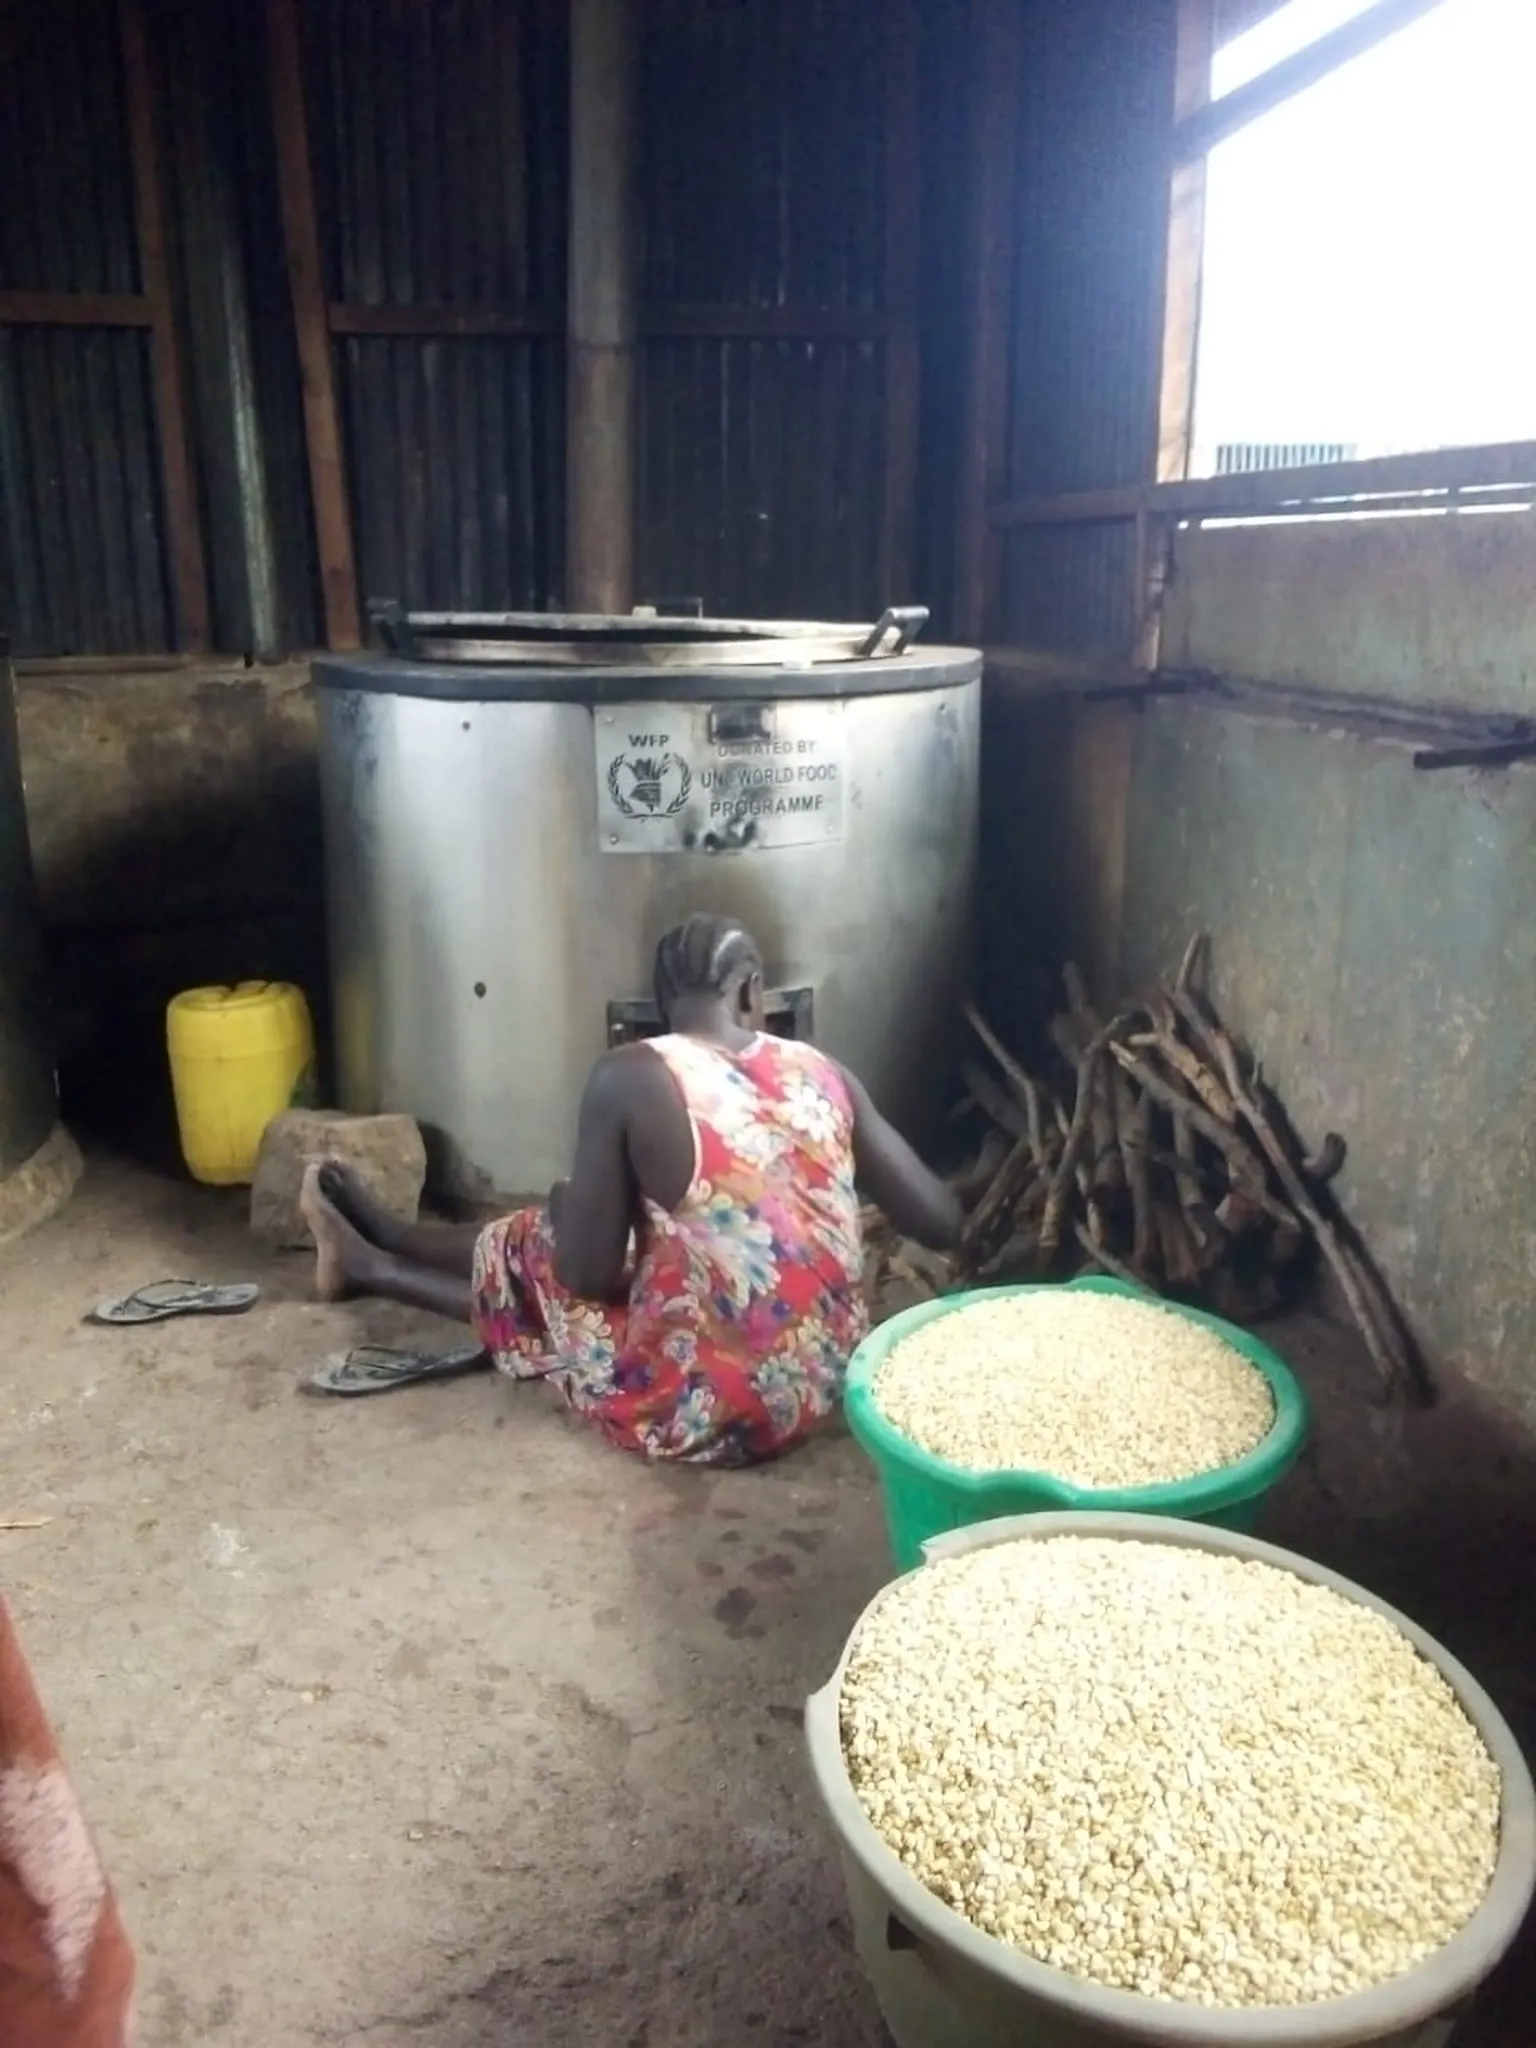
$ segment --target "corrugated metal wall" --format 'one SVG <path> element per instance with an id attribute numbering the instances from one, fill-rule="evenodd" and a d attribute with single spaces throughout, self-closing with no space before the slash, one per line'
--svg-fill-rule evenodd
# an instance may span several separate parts
<path id="1" fill-rule="evenodd" d="M 170 645 L 148 333 L 140 328 L 0 327 L 0 630 L 9 630 L 17 654 L 128 650 Z M 140 284 L 116 13 L 110 0 L 51 0 L 46 9 L 8 5 L 0 19 L 0 291 L 136 294 Z"/>
<path id="2" fill-rule="evenodd" d="M 248 531 L 252 493 L 266 506 L 268 602 L 276 644 L 305 644 L 314 638 L 314 564 L 291 320 L 273 177 L 261 13 L 235 0 L 179 0 L 177 7 L 148 7 L 150 65 L 216 646 L 238 652 L 258 645 Z M 163 652 L 178 643 L 170 597 L 149 326 L 0 324 L 0 624 L 23 656 Z M 138 295 L 143 289 L 116 0 L 62 0 L 60 5 L 0 8 L 0 292 Z M 232 327 L 244 336 L 239 376 L 232 371 Z"/>
<path id="3" fill-rule="evenodd" d="M 315 642 L 319 605 L 299 374 L 266 92 L 266 40 L 261 9 L 231 0 L 183 0 L 153 11 L 160 138 L 178 257 L 178 285 L 209 572 L 214 647 L 270 654 Z"/>
<path id="4" fill-rule="evenodd" d="M 894 311 L 887 263 L 885 146 L 892 14 L 860 0 L 762 0 L 722 7 L 702 0 L 653 0 L 644 9 L 639 151 L 643 250 L 641 298 L 649 314 L 685 307 L 823 316 L 821 333 L 778 339 L 706 334 L 646 339 L 642 351 L 638 552 L 640 588 L 653 595 L 701 595 L 710 611 L 865 617 L 879 608 L 887 453 L 887 349 L 881 341 L 836 331 L 839 316 Z"/>
<path id="5" fill-rule="evenodd" d="M 305 10 L 310 120 L 321 231 L 332 301 L 366 307 L 425 307 L 543 318 L 546 335 L 347 334 L 338 341 L 339 395 L 346 437 L 360 578 L 365 596 L 394 597 L 417 607 L 500 609 L 548 606 L 559 597 L 564 526 L 564 302 L 568 78 L 567 10 L 562 0 L 382 0 L 326 0 Z"/>
<path id="6" fill-rule="evenodd" d="M 302 399 L 277 190 L 272 123 L 264 86 L 267 58 L 262 9 L 238 0 L 181 0 L 153 10 L 160 140 L 179 262 L 177 271 L 216 648 L 267 655 L 314 644 L 319 629 L 318 576 L 303 432 Z"/>
<path id="7" fill-rule="evenodd" d="M 1172 108 L 1175 0 L 1147 0 L 1131 9 L 1114 0 L 1025 0 L 1024 83 L 1017 186 L 1020 196 L 1010 408 L 1008 498 L 1022 498 L 1140 481 L 1150 475 L 1156 442 L 1157 338 L 1166 235 L 1167 137 Z M 1130 653 L 1135 633 L 1133 528 L 1125 524 L 1017 529 L 1005 541 L 995 637 L 1006 642 L 1077 653 Z"/>
<path id="8" fill-rule="evenodd" d="M 642 0 L 639 203 L 643 250 L 638 549 L 642 595 L 699 594 L 713 609 L 865 615 L 899 597 L 905 541 L 886 507 L 903 494 L 903 416 L 916 405 L 908 373 L 916 316 L 906 239 L 892 232 L 904 177 L 917 184 L 916 148 L 890 148 L 913 0 Z M 301 10 L 311 139 L 362 592 L 419 605 L 494 608 L 558 603 L 563 579 L 568 38 L 566 0 L 316 0 Z M 272 654 L 318 637 L 317 573 L 300 389 L 274 161 L 263 9 L 252 0 L 172 0 L 144 6 L 213 630 L 218 649 Z M 0 620 L 27 655 L 155 651 L 173 647 L 149 327 L 0 326 Z M 0 290 L 140 291 L 116 0 L 1 7 Z M 444 308 L 468 317 L 445 332 Z"/>
<path id="9" fill-rule="evenodd" d="M 886 436 L 884 349 L 874 344 L 832 339 L 787 341 L 700 338 L 650 341 L 644 346 L 640 436 L 641 499 L 637 542 L 639 591 L 648 597 L 699 596 L 711 614 L 841 618 L 875 616 L 887 598 L 880 584 Z"/>

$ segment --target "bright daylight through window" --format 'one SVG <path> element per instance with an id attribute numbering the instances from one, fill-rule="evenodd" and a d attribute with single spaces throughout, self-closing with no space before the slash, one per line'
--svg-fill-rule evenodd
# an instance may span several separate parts
<path id="1" fill-rule="evenodd" d="M 1443 0 L 1440 6 L 1218 145 L 1209 155 L 1191 475 L 1536 438 L 1536 168 L 1531 125 L 1536 95 L 1536 0 Z M 1222 96 L 1366 9 L 1367 0 L 1292 0 L 1216 53 L 1211 92 Z"/>

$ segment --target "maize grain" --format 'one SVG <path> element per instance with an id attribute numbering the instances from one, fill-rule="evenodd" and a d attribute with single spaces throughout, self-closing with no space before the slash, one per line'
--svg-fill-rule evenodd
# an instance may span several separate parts
<path id="1" fill-rule="evenodd" d="M 985 1932 L 1075 1977 L 1150 1997 L 1225 2009 L 1303 2005 L 1383 1983 L 1432 1954 L 1470 1919 L 1485 1894 L 1498 1853 L 1501 1774 L 1448 1683 L 1388 1619 L 1340 1594 L 1264 1563 L 1161 1544 L 1056 1536 L 992 1546 L 928 1566 L 893 1585 L 858 1630 L 841 1687 L 841 1735 L 851 1782 L 874 1826 L 924 1885 Z"/>
<path id="2" fill-rule="evenodd" d="M 1155 1303 L 1104 1294 L 1047 1289 L 976 1301 L 929 1321 L 894 1345 L 872 1381 L 875 1406 L 900 1433 L 945 1461 L 968 1470 L 1030 1469 L 1087 1488 L 1131 1488 L 1183 1480 L 1234 1462 L 1256 1447 L 1274 1424 L 1274 1400 L 1265 1376 L 1215 1332 Z"/>

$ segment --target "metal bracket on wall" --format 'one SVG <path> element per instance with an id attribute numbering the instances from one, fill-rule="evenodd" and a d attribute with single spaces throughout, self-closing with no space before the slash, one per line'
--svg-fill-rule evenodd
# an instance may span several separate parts
<path id="1" fill-rule="evenodd" d="M 1136 702 L 1174 696 L 1207 696 L 1250 714 L 1328 728 L 1357 738 L 1414 745 L 1413 765 L 1416 770 L 1505 767 L 1536 758 L 1536 721 L 1517 714 L 1483 713 L 1427 705 L 1419 706 L 1244 678 L 1230 678 L 1209 671 L 1160 669 L 1149 673 L 1144 684 L 1117 684 L 1082 692 L 1084 702 Z"/>
<path id="2" fill-rule="evenodd" d="M 1416 770 L 1427 771 L 1451 768 L 1489 768 L 1510 766 L 1523 761 L 1536 760 L 1536 729 L 1528 726 L 1523 732 L 1503 737 L 1491 737 L 1459 746 L 1425 749 L 1415 753 L 1412 764 Z"/>

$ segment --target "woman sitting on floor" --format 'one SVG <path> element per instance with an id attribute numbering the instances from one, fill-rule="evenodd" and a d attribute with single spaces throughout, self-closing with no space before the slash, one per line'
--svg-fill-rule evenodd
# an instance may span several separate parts
<path id="1" fill-rule="evenodd" d="M 800 1441 L 836 1408 L 849 1356 L 866 1330 L 856 1179 L 903 1233 L 937 1249 L 953 1243 L 962 1220 L 958 1201 L 874 1108 L 862 1084 L 822 1052 L 765 1034 L 763 964 L 757 945 L 738 923 L 697 915 L 661 939 L 654 984 L 667 1035 L 609 1051 L 591 1071 L 582 1100 L 572 1176 L 553 1187 L 547 1207 L 527 1207 L 479 1231 L 474 1226 L 405 1225 L 380 1208 L 338 1164 L 309 1169 L 303 1203 L 318 1248 L 317 1289 L 325 1300 L 366 1292 L 470 1321 L 494 1364 L 514 1378 L 550 1377 L 569 1403 L 617 1445 L 648 1458 L 734 1465 L 772 1457 Z"/>

